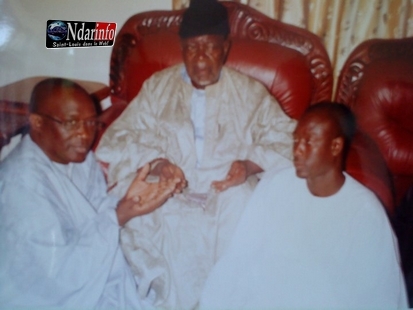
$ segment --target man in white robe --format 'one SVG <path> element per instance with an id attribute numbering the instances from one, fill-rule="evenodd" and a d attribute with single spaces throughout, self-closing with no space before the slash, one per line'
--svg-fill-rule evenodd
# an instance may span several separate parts
<path id="1" fill-rule="evenodd" d="M 171 194 L 175 188 L 175 184 L 147 184 L 143 181 L 148 171 L 148 167 L 142 170 L 129 189 L 127 195 L 121 200 L 106 193 L 106 183 L 102 172 L 90 150 L 98 124 L 94 103 L 85 90 L 68 80 L 51 78 L 39 83 L 34 89 L 30 104 L 30 132 L 0 165 L 0 309 L 26 308 L 99 309 L 140 309 L 148 305 L 145 296 L 138 296 L 135 279 L 124 257 L 119 244 L 119 227 L 131 218 L 151 211 L 161 205 Z"/>
<path id="2" fill-rule="evenodd" d="M 200 302 L 200 309 L 387 309 L 407 308 L 405 285 L 399 262 L 397 242 L 383 207 L 373 193 L 342 170 L 343 151 L 355 129 L 355 121 L 350 111 L 343 105 L 324 103 L 310 107 L 300 120 L 294 133 L 294 168 L 289 168 L 277 173 L 267 172 L 255 190 L 240 221 L 228 250 L 217 263 L 207 280 Z"/>
<path id="3" fill-rule="evenodd" d="M 164 207 L 147 216 L 133 219 L 122 232 L 122 243 L 127 259 L 144 283 L 140 288 L 154 287 L 157 294 L 157 305 L 169 308 L 192 309 L 196 304 L 205 279 L 210 269 L 224 250 L 248 198 L 257 181 L 256 174 L 272 166 L 284 167 L 290 164 L 292 139 L 291 134 L 296 124 L 283 111 L 278 103 L 259 82 L 223 66 L 230 44 L 228 38 L 229 29 L 226 8 L 214 0 L 194 0 L 184 15 L 180 29 L 183 63 L 156 73 L 144 83 L 139 94 L 104 134 L 97 148 L 97 155 L 100 160 L 109 164 L 108 175 L 109 186 L 116 185 L 112 192 L 122 196 L 131 179 L 128 175 L 135 172 L 144 162 L 153 161 L 151 174 L 162 178 L 177 176 L 185 181 L 180 184 L 184 192 L 168 200 Z"/>

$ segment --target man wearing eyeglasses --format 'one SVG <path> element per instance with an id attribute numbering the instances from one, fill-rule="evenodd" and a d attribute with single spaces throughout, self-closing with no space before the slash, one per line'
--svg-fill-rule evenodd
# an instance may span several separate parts
<path id="1" fill-rule="evenodd" d="M 94 102 L 85 90 L 78 85 L 66 79 L 50 78 L 35 85 L 29 105 L 30 132 L 0 165 L 0 308 L 33 307 L 41 309 L 45 307 L 79 309 L 103 308 L 108 309 L 143 308 L 146 302 L 145 296 L 138 297 L 136 283 L 119 246 L 119 229 L 131 218 L 152 212 L 171 196 L 179 180 L 148 183 L 144 181 L 149 170 L 148 164 L 137 175 L 124 197 L 120 200 L 107 194 L 105 180 L 93 154 L 90 150 L 99 126 Z"/>

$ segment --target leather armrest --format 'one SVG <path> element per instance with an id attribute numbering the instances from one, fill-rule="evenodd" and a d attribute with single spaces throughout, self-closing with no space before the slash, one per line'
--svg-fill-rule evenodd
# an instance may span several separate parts
<path id="1" fill-rule="evenodd" d="M 394 197 L 394 191 L 389 170 L 388 169 L 385 161 L 374 141 L 364 134 L 358 131 L 354 138 L 347 157 L 345 170 L 353 177 L 368 188 L 373 191 L 382 203 L 390 215 L 394 213 L 395 204 Z"/>
<path id="2" fill-rule="evenodd" d="M 410 59 L 398 58 L 397 59 L 377 61 L 366 69 L 358 91 L 358 96 L 355 101 L 354 108 L 360 128 L 376 142 L 383 155 L 390 170 L 395 175 L 412 175 L 413 173 L 413 100 L 413 63 Z"/>

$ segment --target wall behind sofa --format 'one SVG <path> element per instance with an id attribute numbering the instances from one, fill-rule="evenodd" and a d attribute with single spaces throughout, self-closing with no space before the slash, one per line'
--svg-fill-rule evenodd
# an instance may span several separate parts
<path id="1" fill-rule="evenodd" d="M 172 6 L 171 0 L 122 0 L 118 1 L 108 0 L 28 0 L 0 0 L 0 86 L 8 84 L 31 76 L 58 76 L 76 79 L 90 80 L 108 84 L 109 63 L 111 47 L 45 49 L 46 23 L 48 19 L 64 20 L 117 22 L 118 31 L 129 16 L 142 11 L 162 9 L 171 10 Z"/>

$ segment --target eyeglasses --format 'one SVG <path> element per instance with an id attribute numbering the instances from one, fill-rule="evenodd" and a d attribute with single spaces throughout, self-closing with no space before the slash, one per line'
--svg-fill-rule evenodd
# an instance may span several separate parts
<path id="1" fill-rule="evenodd" d="M 39 115 L 55 122 L 62 126 L 65 130 L 70 131 L 71 131 L 75 130 L 79 128 L 82 123 L 84 126 L 89 129 L 98 129 L 103 127 L 104 125 L 102 122 L 94 118 L 81 120 L 67 120 L 63 121 L 46 114 L 35 113 Z"/>

